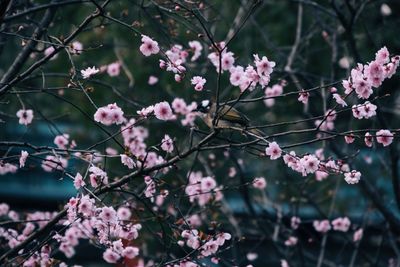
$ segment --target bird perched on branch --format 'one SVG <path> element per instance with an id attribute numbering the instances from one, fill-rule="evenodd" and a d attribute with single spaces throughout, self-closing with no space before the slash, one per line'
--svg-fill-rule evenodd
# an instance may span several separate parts
<path id="1" fill-rule="evenodd" d="M 237 110 L 231 106 L 227 105 L 221 105 L 217 113 L 217 103 L 212 103 L 208 100 L 204 100 L 198 106 L 196 111 L 197 111 L 203 114 L 202 118 L 206 125 L 210 128 L 240 130 L 244 133 L 250 133 L 258 137 L 262 138 L 266 135 L 262 131 L 253 128 L 251 129 L 247 129 L 250 125 L 250 120 L 242 113 Z"/>

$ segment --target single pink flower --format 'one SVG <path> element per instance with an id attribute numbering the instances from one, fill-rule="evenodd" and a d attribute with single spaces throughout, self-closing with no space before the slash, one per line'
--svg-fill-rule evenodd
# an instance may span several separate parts
<path id="1" fill-rule="evenodd" d="M 254 178 L 253 183 L 253 187 L 257 188 L 258 189 L 265 189 L 267 185 L 267 183 L 264 177 L 256 177 L 258 178 Z"/>
<path id="2" fill-rule="evenodd" d="M 112 63 L 108 65 L 107 66 L 107 72 L 110 77 L 114 77 L 119 75 L 120 73 L 121 64 L 119 62 L 115 62 L 113 63 Z"/>
<path id="3" fill-rule="evenodd" d="M 333 97 L 337 103 L 338 104 L 342 106 L 342 107 L 346 107 L 347 105 L 347 104 L 344 100 L 339 94 L 335 93 L 334 92 Z"/>
<path id="4" fill-rule="evenodd" d="M 77 190 L 86 185 L 86 184 L 83 179 L 82 175 L 78 172 L 75 177 L 74 180 L 74 186 Z"/>
<path id="5" fill-rule="evenodd" d="M 196 61 L 201 55 L 201 51 L 202 53 L 203 48 L 200 42 L 195 40 L 196 41 L 191 41 L 188 43 L 190 48 L 191 48 L 193 52 L 193 56 L 191 57 L 191 61 Z"/>
<path id="6" fill-rule="evenodd" d="M 359 229 L 358 230 L 354 232 L 353 238 L 353 242 L 357 242 L 361 240 L 363 236 L 363 229 L 361 228 Z"/>
<path id="7" fill-rule="evenodd" d="M 376 136 L 377 142 L 383 145 L 384 146 L 388 146 L 392 143 L 394 138 L 392 133 L 388 130 L 383 130 L 383 129 L 376 132 Z"/>
<path id="8" fill-rule="evenodd" d="M 371 147 L 372 147 L 373 143 L 373 139 L 372 135 L 368 132 L 366 134 L 365 132 L 365 137 L 364 139 L 366 146 Z"/>
<path id="9" fill-rule="evenodd" d="M 191 80 L 192 85 L 195 85 L 195 90 L 198 91 L 202 91 L 205 83 L 206 83 L 206 79 L 205 79 L 200 76 L 194 76 Z"/>
<path id="10" fill-rule="evenodd" d="M 70 53 L 74 55 L 80 55 L 82 53 L 83 49 L 83 44 L 78 41 L 74 41 L 71 45 L 69 49 Z"/>
<path id="11" fill-rule="evenodd" d="M 165 120 L 170 120 L 174 117 L 173 116 L 172 110 L 168 102 L 164 101 L 165 102 L 161 102 L 154 105 L 154 113 L 157 119 L 167 121 Z"/>
<path id="12" fill-rule="evenodd" d="M 357 171 L 353 170 L 351 172 L 347 172 L 344 174 L 345 178 L 345 181 L 349 184 L 354 184 L 358 183 L 361 177 L 361 173 Z"/>
<path id="13" fill-rule="evenodd" d="M 162 140 L 161 146 L 162 150 L 166 151 L 166 152 L 170 153 L 172 152 L 174 148 L 173 141 L 170 137 L 169 135 L 165 135 L 163 139 Z"/>
<path id="14" fill-rule="evenodd" d="M 150 77 L 149 75 L 148 84 L 151 85 L 155 85 L 158 81 L 159 79 L 155 76 L 151 75 Z"/>
<path id="15" fill-rule="evenodd" d="M 331 222 L 332 225 L 334 230 L 337 231 L 346 232 L 348 231 L 351 224 L 349 218 L 345 217 L 342 218 L 340 217 Z"/>
<path id="16" fill-rule="evenodd" d="M 298 101 L 302 102 L 303 104 L 307 104 L 308 102 L 308 101 L 310 94 L 307 92 L 303 90 L 299 93 Z"/>
<path id="17" fill-rule="evenodd" d="M 111 263 L 117 263 L 120 258 L 121 258 L 120 255 L 113 251 L 112 249 L 108 248 L 103 254 L 103 258 L 106 262 Z"/>
<path id="18" fill-rule="evenodd" d="M 355 140 L 355 138 L 353 134 L 348 134 L 344 136 L 345 142 L 348 144 L 350 144 L 354 142 Z"/>
<path id="19" fill-rule="evenodd" d="M 143 55 L 147 57 L 153 54 L 158 54 L 160 50 L 158 44 L 159 43 L 155 41 L 149 37 L 145 35 L 142 35 L 142 40 L 141 38 L 142 44 L 139 48 Z"/>
<path id="20" fill-rule="evenodd" d="M 129 169 L 133 169 L 135 166 L 135 164 L 132 158 L 124 154 L 121 154 L 120 157 L 121 159 L 121 163 L 129 168 Z"/>
<path id="21" fill-rule="evenodd" d="M 34 116 L 33 115 L 33 111 L 30 109 L 26 110 L 24 109 L 20 109 L 16 114 L 19 119 L 19 124 L 26 125 L 30 124 L 32 121 Z"/>
<path id="22" fill-rule="evenodd" d="M 331 228 L 331 226 L 329 220 L 325 220 L 319 221 L 315 220 L 313 223 L 313 225 L 316 231 L 319 232 L 324 233 L 328 232 Z"/>
<path id="23" fill-rule="evenodd" d="M 92 76 L 98 73 L 101 70 L 97 69 L 94 65 L 93 67 L 89 67 L 84 70 L 81 70 L 81 74 L 83 78 L 83 79 L 87 79 Z"/>
<path id="24" fill-rule="evenodd" d="M 266 149 L 265 152 L 267 156 L 270 156 L 270 159 L 273 160 L 277 159 L 281 157 L 282 151 L 278 144 L 275 142 L 271 142 Z"/>
<path id="25" fill-rule="evenodd" d="M 103 207 L 100 212 L 99 217 L 103 222 L 108 223 L 115 223 L 117 219 L 117 214 L 113 207 Z"/>
<path id="26" fill-rule="evenodd" d="M 29 154 L 27 151 L 22 150 L 21 153 L 21 157 L 20 155 L 19 162 L 20 168 L 23 168 L 25 165 L 26 160 Z"/>
<path id="27" fill-rule="evenodd" d="M 122 256 L 129 259 L 132 259 L 139 255 L 139 248 L 130 246 L 129 246 L 125 248 L 124 248 L 122 252 Z"/>

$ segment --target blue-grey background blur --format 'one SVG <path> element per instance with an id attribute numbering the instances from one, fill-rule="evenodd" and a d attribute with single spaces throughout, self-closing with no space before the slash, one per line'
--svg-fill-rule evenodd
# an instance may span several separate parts
<path id="1" fill-rule="evenodd" d="M 295 38 L 299 2 L 303 4 L 303 22 L 301 40 L 292 68 L 300 81 L 301 88 L 310 88 L 347 78 L 350 69 L 342 64 L 347 59 L 352 68 L 356 62 L 348 34 L 340 19 L 351 25 L 351 34 L 358 54 L 363 63 L 373 60 L 377 50 L 386 45 L 392 54 L 400 54 L 400 1 L 353 1 L 349 0 L 313 1 L 265 0 L 259 4 L 227 49 L 235 53 L 236 63 L 245 66 L 253 60 L 252 54 L 264 55 L 278 63 L 270 84 L 286 79 L 288 83 L 285 92 L 298 90 L 284 69 Z M 123 70 L 118 77 L 109 77 L 106 72 L 83 84 L 98 107 L 116 102 L 128 116 L 135 115 L 138 108 L 132 102 L 145 106 L 164 100 L 171 102 L 175 97 L 181 97 L 188 102 L 211 98 L 215 92 L 217 73 L 206 57 L 210 42 L 204 35 L 198 21 L 182 11 L 176 11 L 170 1 L 124 1 L 114 0 L 106 8 L 111 15 L 135 27 L 141 32 L 154 38 L 165 51 L 176 43 L 187 47 L 187 41 L 200 40 L 205 48 L 198 64 L 188 64 L 188 77 L 197 74 L 207 78 L 206 91 L 195 93 L 188 78 L 177 84 L 171 74 L 158 69 L 158 56 L 145 57 L 139 52 L 140 37 L 127 28 L 104 19 L 97 19 L 75 38 L 83 44 L 85 50 L 82 55 L 72 57 L 77 70 L 92 66 L 102 66 L 122 59 L 134 79 L 129 78 Z M 396 238 L 387 234 L 387 223 L 371 201 L 357 185 L 349 186 L 344 181 L 337 183 L 341 176 L 331 176 L 319 183 L 312 176 L 306 179 L 286 168 L 282 162 L 263 160 L 240 151 L 234 151 L 235 157 L 244 159 L 243 174 L 247 182 L 258 176 L 266 176 L 268 197 L 282 206 L 283 220 L 287 223 L 291 215 L 298 214 L 306 224 L 298 233 L 300 246 L 290 252 L 295 266 L 311 266 L 319 252 L 320 236 L 312 230 L 311 220 L 324 218 L 328 213 L 332 198 L 336 197 L 333 217 L 348 216 L 356 226 L 364 226 L 366 239 L 360 244 L 363 249 L 355 266 L 386 266 L 389 257 L 395 257 Z M 77 143 L 79 148 L 85 148 L 106 137 L 83 113 L 93 115 L 95 110 L 81 91 L 68 90 L 69 76 L 72 67 L 66 52 L 61 52 L 56 60 L 50 61 L 0 99 L 0 141 L 24 141 L 38 146 L 53 145 L 54 136 L 67 132 Z M 15 174 L 0 176 L 0 201 L 9 203 L 12 209 L 24 211 L 35 210 L 57 210 L 76 193 L 71 181 L 57 172 L 47 173 L 40 168 L 41 157 L 28 158 L 27 166 Z M 229 190 L 224 193 L 229 205 L 239 221 L 247 238 L 231 256 L 243 258 L 242 265 L 247 263 L 244 256 L 249 250 L 260 254 L 253 266 L 279 266 L 279 260 L 270 237 L 260 238 L 264 232 L 254 226 L 254 221 L 262 221 L 267 229 L 270 221 L 276 221 L 276 210 L 272 207 L 262 207 L 254 202 L 255 214 L 251 214 L 239 190 Z M 363 148 L 361 139 L 356 141 L 357 145 L 347 145 L 340 138 L 334 141 L 345 155 L 358 155 L 350 160 L 353 166 L 363 174 L 363 179 L 368 179 L 384 202 L 397 217 L 400 213 L 395 201 L 391 173 L 390 151 L 379 148 Z M 257 125 L 276 122 L 292 121 L 323 114 L 324 105 L 333 106 L 332 98 L 323 103 L 322 98 L 329 90 L 320 90 L 311 94 L 309 107 L 305 109 L 295 96 L 277 99 L 275 106 L 269 109 L 261 102 L 237 106 Z M 23 46 L 21 36 L 29 36 L 45 11 L 38 12 L 13 19 L 11 13 L 6 15 L 0 31 L 19 33 L 14 35 L 0 34 L 0 77 L 4 74 Z M 251 1 L 204 1 L 206 8 L 201 12 L 205 23 L 217 42 L 224 40 L 238 16 L 243 21 Z M 60 6 L 44 40 L 50 41 L 67 36 L 95 7 L 88 1 Z M 391 94 L 379 100 L 381 116 L 391 128 L 400 128 L 399 77 L 397 73 L 378 90 L 378 95 Z M 353 248 L 350 234 L 331 234 L 328 241 L 326 258 L 335 266 L 346 266 Z M 144 125 L 150 129 L 149 144 L 156 144 L 166 133 L 177 138 L 177 145 L 184 148 L 190 131 L 175 122 L 163 122 L 152 120 Z M 214 160 L 205 152 L 203 156 L 206 161 L 212 161 L 218 183 L 226 186 L 237 184 L 236 180 L 227 177 L 229 168 L 238 166 L 224 158 L 222 151 L 216 151 Z M 361 128 L 383 128 L 379 121 L 358 121 L 348 112 L 338 117 L 335 128 L 339 131 Z M 30 91 L 18 95 L 27 107 L 34 110 L 35 117 L 33 123 L 27 127 L 19 124 L 15 114 L 21 107 L 17 95 L 17 91 Z M 105 263 L 95 263 L 100 252 L 83 245 L 74 259 L 81 264 L 97 266 Z M 222 99 L 232 99 L 240 94 L 239 89 L 229 86 L 228 73 L 222 76 Z M 297 153 L 313 152 L 323 146 L 327 155 L 333 154 L 328 143 L 319 143 L 296 148 Z M 126 170 L 119 167 L 118 160 L 104 163 L 110 177 L 122 175 Z M 49 1 L 20 1 L 14 1 L 15 9 L 21 11 L 30 7 L 48 4 Z M 307 135 L 290 135 L 279 140 L 279 144 L 290 144 L 314 138 Z M 39 44 L 37 50 L 25 65 L 25 69 L 42 57 L 47 45 Z M 294 129 L 302 129 L 313 125 L 312 121 L 291 126 L 275 127 L 272 133 Z M 0 146 L 0 156 L 19 154 L 21 147 Z M 71 159 L 67 168 L 74 172 L 83 166 Z M 352 11 L 348 5 L 362 9 L 351 23 Z M 158 76 L 159 82 L 153 86 L 148 85 L 149 75 Z M 103 153 L 106 147 L 113 146 L 111 141 L 97 148 Z M 186 175 L 182 172 L 169 174 L 166 179 L 173 179 L 174 175 Z M 252 192 L 253 201 L 262 196 L 256 192 Z M 332 7 L 332 2 L 336 3 L 340 17 Z M 197 124 L 201 129 L 207 129 L 200 120 Z M 398 154 L 398 141 L 392 147 Z M 365 158 L 370 158 L 373 163 L 367 164 Z M 262 90 L 258 90 L 257 96 L 262 95 Z M 48 91 L 41 90 L 44 84 Z"/>

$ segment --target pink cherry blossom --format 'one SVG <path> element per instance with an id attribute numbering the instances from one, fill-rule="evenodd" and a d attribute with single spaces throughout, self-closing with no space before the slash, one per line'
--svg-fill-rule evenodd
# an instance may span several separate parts
<path id="1" fill-rule="evenodd" d="M 33 119 L 33 111 L 30 109 L 26 110 L 24 109 L 20 109 L 16 114 L 19 119 L 19 124 L 23 125 L 27 125 L 31 123 Z"/>
<path id="2" fill-rule="evenodd" d="M 64 158 L 58 156 L 48 155 L 42 162 L 42 168 L 47 172 L 51 172 L 57 170 L 64 170 L 68 165 L 68 161 Z"/>
<path id="3" fill-rule="evenodd" d="M 273 71 L 273 69 L 276 65 L 276 63 L 272 61 L 269 61 L 267 57 L 265 56 L 264 56 L 260 59 L 258 55 L 256 53 L 255 55 L 253 55 L 255 64 L 257 69 L 257 72 L 260 76 L 263 75 L 269 76 Z"/>
<path id="4" fill-rule="evenodd" d="M 264 90 L 265 96 L 268 98 L 264 99 L 264 102 L 267 107 L 271 107 L 275 104 L 275 100 L 274 97 L 281 95 L 283 92 L 283 86 L 280 84 L 275 84 L 271 87 L 266 87 L 265 92 Z"/>
<path id="5" fill-rule="evenodd" d="M 295 246 L 297 244 L 298 240 L 299 239 L 293 236 L 291 236 L 283 243 L 287 246 Z"/>
<path id="6" fill-rule="evenodd" d="M 103 258 L 106 262 L 110 263 L 114 264 L 112 263 L 117 263 L 120 258 L 120 255 L 113 251 L 112 249 L 108 248 L 103 254 Z"/>
<path id="7" fill-rule="evenodd" d="M 265 152 L 268 157 L 269 155 L 271 160 L 275 160 L 281 157 L 282 151 L 279 145 L 275 142 L 271 142 L 266 149 Z"/>
<path id="8" fill-rule="evenodd" d="M 132 259 L 139 255 L 139 248 L 130 246 L 129 246 L 125 248 L 124 248 L 122 252 L 122 256 L 129 259 Z"/>
<path id="9" fill-rule="evenodd" d="M 344 56 L 346 57 L 342 57 L 339 61 L 339 63 L 338 61 L 340 67 L 344 69 L 348 69 L 350 66 L 351 62 L 351 58 Z"/>
<path id="10" fill-rule="evenodd" d="M 202 91 L 205 83 L 206 83 L 206 79 L 202 78 L 204 77 L 198 76 L 194 76 L 191 80 L 192 85 L 195 85 L 195 90 L 198 91 Z"/>
<path id="11" fill-rule="evenodd" d="M 354 142 L 355 140 L 355 138 L 353 134 L 348 134 L 344 136 L 345 142 L 348 144 L 350 144 Z"/>
<path id="12" fill-rule="evenodd" d="M 66 257 L 69 258 L 73 257 L 75 255 L 75 251 L 73 247 L 74 246 L 72 246 L 68 244 L 63 242 L 63 243 L 60 244 L 59 249 L 62 253 L 63 252 Z"/>
<path id="13" fill-rule="evenodd" d="M 114 156 L 118 154 L 118 151 L 115 149 L 111 147 L 107 147 L 105 151 L 106 151 L 107 155 L 111 155 Z"/>
<path id="14" fill-rule="evenodd" d="M 19 159 L 19 164 L 20 168 L 23 168 L 25 165 L 26 160 L 29 154 L 27 151 L 22 150 L 21 153 L 21 155 Z"/>
<path id="15" fill-rule="evenodd" d="M 361 228 L 359 229 L 358 230 L 354 232 L 353 238 L 353 242 L 357 242 L 361 240 L 363 236 L 363 229 Z"/>
<path id="16" fill-rule="evenodd" d="M 246 258 L 250 261 L 253 261 L 257 259 L 258 258 L 258 254 L 253 252 L 250 252 L 246 254 Z"/>
<path id="17" fill-rule="evenodd" d="M 185 114 L 189 111 L 188 110 L 186 102 L 181 98 L 175 98 L 172 103 L 172 107 L 175 113 L 184 115 Z"/>
<path id="18" fill-rule="evenodd" d="M 44 52 L 45 56 L 49 56 L 51 54 L 55 51 L 55 48 L 52 46 L 49 47 L 44 50 Z M 50 59 L 51 60 L 55 60 L 58 56 L 58 54 L 53 55 Z"/>
<path id="19" fill-rule="evenodd" d="M 183 75 L 179 74 L 175 74 L 174 77 L 175 81 L 179 83 L 183 80 Z"/>
<path id="20" fill-rule="evenodd" d="M 349 184 L 354 184 L 358 183 L 361 177 L 361 173 L 357 171 L 353 170 L 350 172 L 348 172 L 344 174 L 345 178 L 345 181 Z"/>
<path id="21" fill-rule="evenodd" d="M 81 70 L 81 74 L 83 78 L 83 79 L 87 79 L 92 76 L 98 73 L 101 70 L 97 69 L 94 65 L 93 67 L 89 67 L 84 70 Z"/>
<path id="22" fill-rule="evenodd" d="M 133 169 L 135 166 L 135 164 L 132 158 L 124 154 L 121 154 L 120 157 L 121 159 L 121 163 L 129 168 L 129 169 Z"/>
<path id="23" fill-rule="evenodd" d="M 316 170 L 315 175 L 317 181 L 322 181 L 326 179 L 329 175 L 330 174 L 324 171 L 317 171 Z"/>
<path id="24" fill-rule="evenodd" d="M 4 175 L 8 173 L 15 173 L 17 171 L 18 167 L 15 165 L 8 163 L 3 163 L 1 160 L 0 163 L 0 175 Z"/>
<path id="25" fill-rule="evenodd" d="M 159 80 L 156 76 L 150 75 L 152 76 L 149 76 L 148 80 L 148 84 L 151 85 L 155 85 Z"/>
<path id="26" fill-rule="evenodd" d="M 253 183 L 253 187 L 259 189 L 265 189 L 267 185 L 267 183 L 264 177 L 256 177 L 258 178 L 254 178 Z"/>
<path id="27" fill-rule="evenodd" d="M 131 216 L 131 212 L 129 208 L 127 207 L 119 207 L 117 211 L 117 216 L 119 220 L 125 221 L 129 220 Z"/>
<path id="28" fill-rule="evenodd" d="M 237 172 L 235 168 L 234 167 L 230 167 L 229 170 L 228 175 L 231 179 L 232 178 L 235 176 L 236 176 Z"/>
<path id="29" fill-rule="evenodd" d="M 390 59 L 390 54 L 386 46 L 385 46 L 376 52 L 376 54 L 375 61 L 380 64 L 385 64 L 389 63 Z"/>
<path id="30" fill-rule="evenodd" d="M 159 61 L 159 65 L 160 69 L 165 69 L 167 67 L 167 63 L 163 60 L 160 59 Z"/>
<path id="31" fill-rule="evenodd" d="M 383 145 L 384 146 L 388 146 L 392 143 L 394 138 L 392 133 L 388 130 L 385 130 L 383 129 L 376 132 L 376 136 L 377 142 Z"/>
<path id="32" fill-rule="evenodd" d="M 92 216 L 95 208 L 94 201 L 94 200 L 89 197 L 85 195 L 86 196 L 82 196 L 79 202 L 78 209 L 79 212 L 86 216 Z"/>
<path id="33" fill-rule="evenodd" d="M 158 44 L 158 42 L 145 35 L 142 35 L 142 40 L 141 38 L 142 43 L 140 47 L 141 48 L 139 48 L 143 55 L 147 57 L 153 54 L 158 54 L 160 50 Z"/>
<path id="34" fill-rule="evenodd" d="M 310 94 L 307 92 L 303 90 L 299 93 L 298 101 L 302 102 L 303 104 L 307 104 L 308 102 L 308 101 Z"/>
<path id="35" fill-rule="evenodd" d="M 91 166 L 88 171 L 92 174 L 89 175 L 90 181 L 92 187 L 97 187 L 102 184 L 108 184 L 108 176 L 106 172 L 99 168 L 95 166 Z"/>
<path id="36" fill-rule="evenodd" d="M 103 222 L 108 223 L 115 223 L 117 219 L 117 214 L 113 207 L 103 207 L 100 212 L 99 217 Z"/>
<path id="37" fill-rule="evenodd" d="M 183 45 L 174 44 L 170 49 L 165 52 L 166 55 L 168 59 L 172 65 L 169 65 L 169 68 L 173 68 L 169 71 L 173 71 L 175 73 L 180 72 L 184 72 L 184 70 L 179 68 L 184 67 L 180 65 L 184 63 L 185 63 L 188 56 L 189 55 L 187 51 L 183 49 Z M 171 70 L 174 68 L 178 68 L 177 70 Z"/>
<path id="38" fill-rule="evenodd" d="M 229 70 L 233 65 L 235 61 L 234 56 L 235 55 L 231 52 L 225 52 L 227 53 L 223 53 L 221 61 L 222 65 L 221 64 L 222 70 Z"/>
<path id="39" fill-rule="evenodd" d="M 82 175 L 78 172 L 75 177 L 74 180 L 74 186 L 77 190 L 86 185 L 86 184 L 83 179 Z"/>
<path id="40" fill-rule="evenodd" d="M 348 231 L 351 224 L 351 223 L 348 217 L 341 217 L 337 218 L 331 222 L 332 226 L 333 226 L 333 230 L 337 231 L 346 232 Z"/>
<path id="41" fill-rule="evenodd" d="M 112 63 L 108 65 L 107 66 L 107 72 L 110 77 L 114 77 L 119 75 L 120 73 L 121 64 L 119 62 L 115 62 L 113 63 Z"/>
<path id="42" fill-rule="evenodd" d="M 69 135 L 67 134 L 63 134 L 61 135 L 57 135 L 54 140 L 54 144 L 56 144 L 58 148 L 65 149 L 66 149 L 67 146 L 69 142 Z"/>
<path id="43" fill-rule="evenodd" d="M 306 155 L 299 160 L 300 167 L 301 165 L 303 169 L 303 176 L 310 173 L 314 173 L 318 170 L 320 161 L 319 162 L 318 158 L 313 155 Z"/>
<path id="44" fill-rule="evenodd" d="M 230 68 L 230 83 L 234 86 L 240 86 L 243 81 L 244 78 L 245 80 L 244 70 L 242 66 L 238 66 Z"/>
<path id="45" fill-rule="evenodd" d="M 201 51 L 202 53 L 203 48 L 200 42 L 195 40 L 193 41 L 191 41 L 188 43 L 190 48 L 191 48 L 193 52 L 193 56 L 191 57 L 191 61 L 196 61 L 201 55 Z"/>
<path id="46" fill-rule="evenodd" d="M 4 215 L 8 214 L 8 213 L 10 209 L 9 205 L 5 203 L 0 203 L 0 216 L 4 216 Z"/>
<path id="47" fill-rule="evenodd" d="M 74 41 L 71 45 L 69 49 L 70 53 L 74 55 L 80 55 L 82 53 L 83 49 L 83 45 L 82 43 L 78 41 Z"/>
<path id="48" fill-rule="evenodd" d="M 216 187 L 216 183 L 214 179 L 211 177 L 204 177 L 201 181 L 201 188 L 202 192 L 208 192 L 215 188 Z"/>
<path id="49" fill-rule="evenodd" d="M 152 105 L 149 106 L 141 109 L 142 110 L 137 111 L 137 114 L 146 118 L 152 113 L 154 112 L 154 106 Z"/>
<path id="50" fill-rule="evenodd" d="M 364 141 L 366 145 L 366 146 L 371 147 L 372 147 L 373 143 L 373 139 L 372 135 L 368 132 L 366 132 L 365 135 Z"/>
<path id="51" fill-rule="evenodd" d="M 367 119 L 372 117 L 376 115 L 376 112 L 377 106 L 367 101 L 364 104 L 354 105 L 352 107 L 353 116 L 358 119 L 363 119 L 363 118 Z"/>
<path id="52" fill-rule="evenodd" d="M 282 267 L 290 267 L 288 263 L 285 259 L 281 259 L 283 260 L 280 260 L 281 266 Z"/>
<path id="53" fill-rule="evenodd" d="M 235 63 L 234 53 L 229 51 L 225 48 L 222 53 L 221 58 L 221 69 L 222 71 L 226 71 L 233 67 L 234 61 Z M 219 70 L 219 64 L 220 58 L 219 60 L 219 55 L 217 52 L 213 52 L 208 55 L 208 58 L 216 68 L 217 73 Z M 225 43 L 223 42 L 222 42 L 217 45 L 220 47 L 225 47 Z"/>
<path id="54" fill-rule="evenodd" d="M 170 137 L 169 135 L 165 135 L 163 139 L 162 140 L 161 146 L 162 150 L 166 151 L 166 152 L 170 153 L 172 152 L 174 148 L 173 141 Z"/>
<path id="55" fill-rule="evenodd" d="M 339 94 L 335 93 L 334 92 L 333 97 L 337 103 L 338 104 L 342 106 L 342 107 L 346 107 L 347 105 L 347 104 L 344 100 Z"/>
<path id="56" fill-rule="evenodd" d="M 291 228 L 295 230 L 298 229 L 299 226 L 301 222 L 301 219 L 299 217 L 293 216 L 291 219 Z"/>
<path id="57" fill-rule="evenodd" d="M 157 119 L 166 121 L 169 120 L 173 119 L 173 115 L 172 110 L 168 102 L 164 101 L 165 102 L 161 102 L 154 105 L 154 113 Z"/>
<path id="58" fill-rule="evenodd" d="M 314 229 L 318 232 L 324 233 L 328 232 L 331 228 L 331 226 L 329 220 L 325 220 L 319 221 L 315 220 L 313 223 Z"/>

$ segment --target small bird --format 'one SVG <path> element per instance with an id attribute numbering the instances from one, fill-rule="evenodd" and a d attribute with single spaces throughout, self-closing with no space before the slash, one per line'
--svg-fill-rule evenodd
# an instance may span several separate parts
<path id="1" fill-rule="evenodd" d="M 216 111 L 217 107 L 216 103 L 212 103 L 208 100 L 203 100 L 200 105 L 198 105 L 197 111 L 203 114 L 202 118 L 206 125 L 210 128 L 231 129 L 235 129 L 239 128 L 245 133 L 246 131 L 258 136 L 261 138 L 266 135 L 261 131 L 257 129 L 247 129 L 250 125 L 250 120 L 243 114 L 231 106 L 227 105 L 221 105 L 217 113 Z M 215 118 L 216 113 L 217 117 Z"/>

